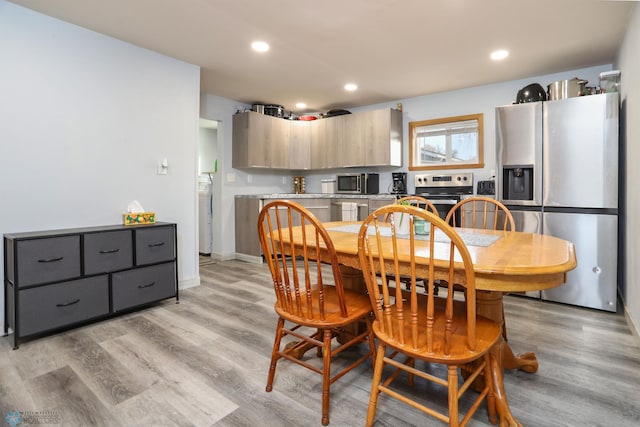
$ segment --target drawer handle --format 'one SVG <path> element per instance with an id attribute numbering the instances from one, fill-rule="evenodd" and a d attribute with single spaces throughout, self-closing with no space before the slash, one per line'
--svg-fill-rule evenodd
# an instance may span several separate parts
<path id="1" fill-rule="evenodd" d="M 142 289 L 154 286 L 155 284 L 155 282 L 151 282 L 150 284 L 144 285 L 138 285 L 138 288 L 141 289 Z"/>
<path id="2" fill-rule="evenodd" d="M 79 301 L 80 303 L 80 299 L 79 298 L 75 300 L 68 303 L 58 304 L 56 304 L 56 307 L 65 307 L 73 305 L 78 303 Z"/>
<path id="3" fill-rule="evenodd" d="M 40 259 L 37 261 L 40 263 L 45 263 L 61 261 L 64 257 L 56 257 L 58 258 Z"/>
<path id="4" fill-rule="evenodd" d="M 148 244 L 148 247 L 155 247 L 162 246 L 166 243 L 162 242 L 157 242 L 159 243 L 152 243 Z"/>
<path id="5" fill-rule="evenodd" d="M 102 250 L 98 252 L 102 254 L 107 254 L 119 252 L 119 248 L 115 248 L 117 249 L 106 250 Z"/>

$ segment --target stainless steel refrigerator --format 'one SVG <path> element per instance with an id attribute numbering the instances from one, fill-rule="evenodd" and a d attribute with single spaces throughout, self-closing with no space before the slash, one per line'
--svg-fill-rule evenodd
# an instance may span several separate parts
<path id="1" fill-rule="evenodd" d="M 511 211 L 516 221 L 516 229 L 556 236 L 574 242 L 579 266 L 568 274 L 566 283 L 559 287 L 528 295 L 548 300 L 616 312 L 618 227 L 618 127 L 619 105 L 617 92 L 558 100 L 520 104 L 496 108 L 496 135 L 498 175 L 498 197 Z"/>

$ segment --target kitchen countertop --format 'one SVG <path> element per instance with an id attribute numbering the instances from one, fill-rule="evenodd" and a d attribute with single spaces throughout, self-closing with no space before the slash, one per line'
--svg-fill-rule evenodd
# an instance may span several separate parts
<path id="1" fill-rule="evenodd" d="M 327 198 L 332 199 L 337 198 L 342 199 L 346 198 L 361 199 L 384 199 L 395 198 L 397 195 L 389 194 L 344 194 L 310 193 L 299 194 L 293 193 L 277 193 L 275 194 L 262 194 L 240 195 L 234 196 L 237 198 L 247 198 L 270 199 L 294 199 L 317 198 Z"/>

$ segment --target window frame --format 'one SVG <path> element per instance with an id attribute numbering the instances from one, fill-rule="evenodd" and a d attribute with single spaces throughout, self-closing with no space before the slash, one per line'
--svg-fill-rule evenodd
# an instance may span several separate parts
<path id="1" fill-rule="evenodd" d="M 415 171 L 441 169 L 457 169 L 480 168 L 484 168 L 484 139 L 483 112 L 477 114 L 473 114 L 418 121 L 413 122 L 409 122 L 409 171 Z M 432 162 L 432 164 L 426 164 L 420 161 L 418 155 L 417 150 L 418 144 L 416 140 L 416 136 L 417 128 L 425 126 L 470 121 L 477 121 L 477 162 L 473 163 L 449 162 L 451 161 L 441 162 Z"/>

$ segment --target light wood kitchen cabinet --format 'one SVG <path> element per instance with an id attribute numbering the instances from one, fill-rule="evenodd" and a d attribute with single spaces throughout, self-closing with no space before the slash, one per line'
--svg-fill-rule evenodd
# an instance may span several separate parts
<path id="1" fill-rule="evenodd" d="M 270 167 L 277 169 L 291 169 L 291 138 L 292 138 L 289 120 L 274 118 L 270 116 L 266 116 L 271 120 L 271 125 L 270 133 L 266 137 L 264 142 L 270 151 L 271 155 Z"/>
<path id="2" fill-rule="evenodd" d="M 307 170 L 311 168 L 311 128 L 308 123 L 303 121 L 289 120 L 283 120 L 288 128 L 289 138 L 289 154 L 290 156 L 289 169 L 296 170 Z"/>
<path id="3" fill-rule="evenodd" d="M 327 133 L 327 126 L 328 120 L 316 120 L 309 122 L 310 132 L 310 149 L 311 153 L 310 164 L 310 169 L 324 169 L 329 168 L 328 163 L 328 159 L 330 155 L 328 152 Z"/>
<path id="4" fill-rule="evenodd" d="M 266 141 L 271 133 L 271 127 L 272 123 L 269 117 L 261 114 L 249 112 L 233 115 L 233 136 L 232 167 L 237 168 L 250 167 L 257 168 L 261 167 L 266 168 L 271 166 L 271 151 Z"/>
<path id="5" fill-rule="evenodd" d="M 263 199 L 247 197 L 235 197 L 235 235 L 236 253 L 256 257 L 262 256 L 262 252 L 257 230 L 257 223 L 260 211 L 268 203 L 277 199 Z M 317 198 L 296 198 L 286 199 L 294 201 L 305 207 L 312 213 L 322 222 L 327 222 L 331 220 L 331 199 L 319 197 Z M 297 223 L 293 225 L 301 225 Z"/>
<path id="6" fill-rule="evenodd" d="M 235 213 L 235 239 L 236 253 L 257 257 L 262 255 L 258 233 L 257 222 L 260 211 L 263 205 L 263 199 L 236 197 L 234 209 Z"/>
<path id="7" fill-rule="evenodd" d="M 363 145 L 362 150 L 364 154 L 364 166 L 401 166 L 402 162 L 402 112 L 394 109 L 379 109 L 375 110 L 362 112 L 358 114 L 361 118 L 361 128 Z"/>
<path id="8" fill-rule="evenodd" d="M 289 169 L 290 163 L 289 145 L 290 137 L 288 121 L 270 116 L 253 112 L 246 112 L 233 115 L 233 135 L 232 168 L 266 168 Z"/>
<path id="9" fill-rule="evenodd" d="M 310 139 L 311 151 L 311 169 L 317 170 L 335 168 L 343 166 L 342 153 L 344 121 L 344 115 L 332 118 L 324 119 L 308 122 L 311 129 Z"/>
<path id="10" fill-rule="evenodd" d="M 259 214 L 264 205 L 274 200 L 288 200 L 296 202 L 306 208 L 317 217 L 319 221 L 323 223 L 342 220 L 342 202 L 355 202 L 358 206 L 358 219 L 363 220 L 366 216 L 380 207 L 394 203 L 396 199 L 395 196 L 376 196 L 368 198 L 355 196 L 324 197 L 319 194 L 317 198 L 312 196 L 302 197 L 292 194 L 290 198 L 284 195 L 279 199 L 273 198 L 266 198 L 239 196 L 235 196 L 235 232 L 236 254 L 240 257 L 246 256 L 246 261 L 254 261 L 262 256 L 262 252 L 257 231 L 257 223 Z M 293 225 L 301 225 L 297 223 Z"/>
<path id="11" fill-rule="evenodd" d="M 287 120 L 253 112 L 240 113 L 233 116 L 233 140 L 232 167 L 237 168 L 263 168 L 297 170 L 318 170 L 345 167 L 384 166 L 402 166 L 402 113 L 396 110 L 386 108 L 327 118 L 311 122 Z"/>
<path id="12" fill-rule="evenodd" d="M 348 115 L 341 116 L 344 120 L 343 124 L 342 141 L 341 146 L 336 148 L 341 148 L 342 155 L 339 162 L 341 163 L 336 166 L 347 167 L 354 167 L 363 166 L 364 162 L 364 149 L 365 141 L 363 138 L 363 113 L 357 113 Z"/>
<path id="13" fill-rule="evenodd" d="M 370 214 L 374 212 L 375 210 L 387 205 L 395 203 L 396 199 L 395 196 L 389 196 L 389 198 L 383 198 L 369 199 L 368 205 L 369 213 Z"/>
<path id="14" fill-rule="evenodd" d="M 343 132 L 345 121 L 345 116 L 338 116 L 336 117 L 322 119 L 321 121 L 326 121 L 325 140 L 326 164 L 326 168 L 333 168 L 342 167 L 344 163 L 343 160 L 342 146 L 344 141 L 343 136 Z"/>
<path id="15" fill-rule="evenodd" d="M 331 219 L 331 199 L 327 198 L 302 198 L 300 199 L 291 199 L 304 207 L 312 213 L 321 222 L 329 222 Z M 300 225 L 298 222 L 294 225 Z"/>

